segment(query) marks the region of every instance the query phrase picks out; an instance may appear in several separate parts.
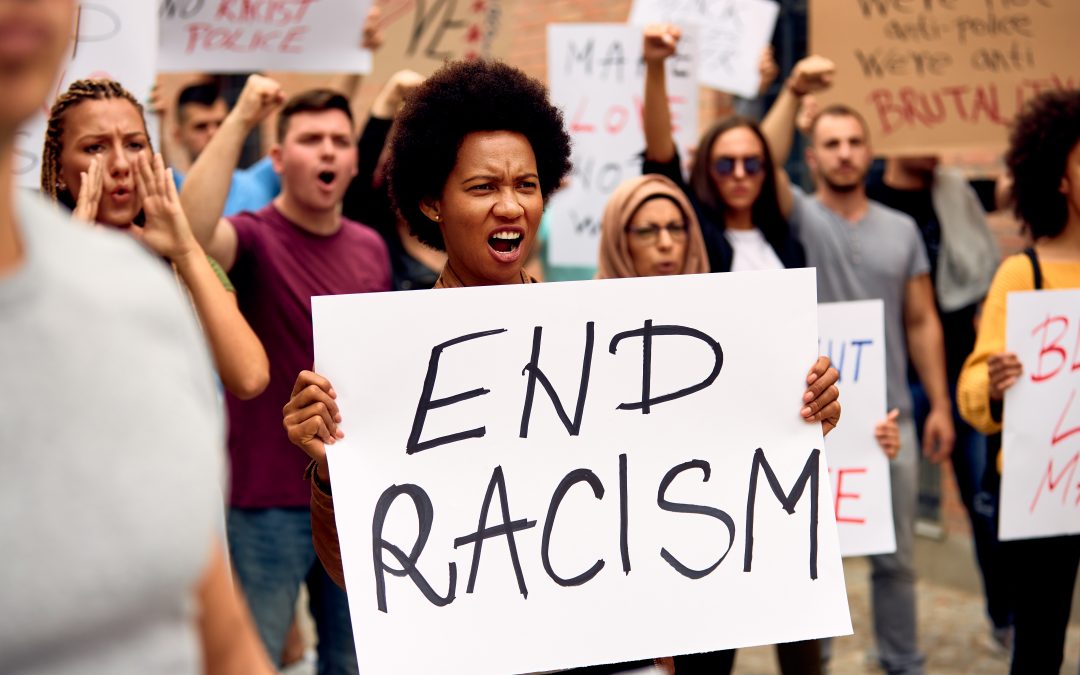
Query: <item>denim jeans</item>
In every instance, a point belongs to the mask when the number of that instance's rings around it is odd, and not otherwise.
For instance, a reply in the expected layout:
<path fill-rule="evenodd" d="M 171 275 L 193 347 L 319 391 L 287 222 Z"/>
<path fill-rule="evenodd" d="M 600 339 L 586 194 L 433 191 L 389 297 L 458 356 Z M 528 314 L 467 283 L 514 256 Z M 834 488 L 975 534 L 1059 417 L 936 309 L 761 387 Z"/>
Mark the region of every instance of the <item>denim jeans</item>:
<path fill-rule="evenodd" d="M 951 462 L 962 501 L 969 517 L 977 563 L 982 577 L 987 613 L 994 628 L 1005 628 L 1012 625 L 1012 602 L 1010 598 L 1010 585 L 1004 569 L 1002 546 L 997 537 L 997 520 L 998 494 L 983 480 L 987 471 L 997 471 L 992 458 L 988 457 L 987 438 L 975 430 L 960 417 L 955 401 L 955 387 L 950 393 L 953 400 L 953 419 L 956 436 Z M 911 390 L 914 406 L 914 415 L 921 442 L 922 428 L 929 411 L 929 403 L 924 389 L 920 383 L 911 383 Z"/>
<path fill-rule="evenodd" d="M 318 633 L 318 675 L 357 675 L 358 669 L 346 593 L 329 578 L 314 553 L 309 510 L 305 508 L 249 509 L 230 508 L 228 515 L 228 539 L 234 569 L 251 611 L 260 637 L 273 663 L 279 666 L 286 634 L 293 619 L 300 583 L 306 583 L 310 597 L 309 605 Z"/>
<path fill-rule="evenodd" d="M 893 516 L 897 550 L 892 554 L 870 556 L 871 567 L 872 605 L 876 643 L 879 661 L 886 672 L 892 675 L 922 675 L 924 657 L 919 651 L 917 641 L 914 554 L 914 526 L 916 514 L 919 457 L 921 453 L 912 419 L 902 415 L 898 420 L 901 444 L 899 455 L 890 463 Z"/>

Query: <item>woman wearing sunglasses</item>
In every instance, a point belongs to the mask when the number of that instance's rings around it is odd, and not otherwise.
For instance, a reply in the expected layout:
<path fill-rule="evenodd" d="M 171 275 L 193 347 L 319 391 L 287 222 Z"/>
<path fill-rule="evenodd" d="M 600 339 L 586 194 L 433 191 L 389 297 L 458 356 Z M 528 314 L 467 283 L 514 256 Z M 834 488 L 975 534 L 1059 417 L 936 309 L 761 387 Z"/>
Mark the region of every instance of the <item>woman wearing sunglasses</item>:
<path fill-rule="evenodd" d="M 644 122 L 646 145 L 643 173 L 661 174 L 675 182 L 687 195 L 700 222 L 711 270 L 715 272 L 773 270 L 805 266 L 805 252 L 782 215 L 778 199 L 774 166 L 765 137 L 753 119 L 741 116 L 729 117 L 713 125 L 701 136 L 687 182 L 683 179 L 680 158 L 672 135 L 664 63 L 675 51 L 681 33 L 672 25 L 653 25 L 645 28 L 643 50 L 646 67 Z"/>

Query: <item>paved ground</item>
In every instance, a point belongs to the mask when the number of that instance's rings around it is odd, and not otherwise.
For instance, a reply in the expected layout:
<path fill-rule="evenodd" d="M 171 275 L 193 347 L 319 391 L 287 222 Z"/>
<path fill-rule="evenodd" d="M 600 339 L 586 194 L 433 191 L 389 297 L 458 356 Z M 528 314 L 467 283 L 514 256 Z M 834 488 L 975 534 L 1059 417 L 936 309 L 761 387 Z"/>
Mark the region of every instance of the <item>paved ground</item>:
<path fill-rule="evenodd" d="M 981 597 L 974 593 L 949 586 L 920 581 L 918 585 L 918 602 L 919 628 L 921 645 L 928 658 L 926 672 L 933 675 L 1005 675 L 1008 671 L 1008 659 L 1005 654 L 992 648 Z M 834 656 L 829 675 L 860 675 L 881 671 L 868 660 L 867 653 L 872 647 L 868 575 L 869 565 L 865 559 L 853 559 L 845 562 L 848 595 L 855 634 L 834 641 Z M 771 675 L 778 672 L 774 648 L 763 647 L 739 651 L 735 671 L 736 675 Z M 1076 675 L 1080 660 L 1080 626 L 1075 623 L 1070 628 L 1063 674 Z"/>

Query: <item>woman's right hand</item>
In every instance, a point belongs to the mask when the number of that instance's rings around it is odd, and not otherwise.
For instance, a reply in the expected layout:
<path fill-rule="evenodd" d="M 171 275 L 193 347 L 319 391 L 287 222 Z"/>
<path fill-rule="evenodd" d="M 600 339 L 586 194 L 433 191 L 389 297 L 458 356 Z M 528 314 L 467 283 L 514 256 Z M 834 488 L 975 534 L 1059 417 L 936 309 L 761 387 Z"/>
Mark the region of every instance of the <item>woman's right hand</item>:
<path fill-rule="evenodd" d="M 95 223 L 98 209 L 103 189 L 103 181 L 102 162 L 98 156 L 94 156 L 86 172 L 80 172 L 81 184 L 73 214 L 77 218 L 89 223 Z"/>
<path fill-rule="evenodd" d="M 345 436 L 338 426 L 342 420 L 335 400 L 336 393 L 327 379 L 314 372 L 305 370 L 300 372 L 295 382 L 289 402 L 283 407 L 283 425 L 291 442 L 299 447 L 316 462 L 316 469 L 321 480 L 329 483 L 329 475 L 326 462 L 326 445 L 331 445 Z"/>
<path fill-rule="evenodd" d="M 1022 366 L 1015 353 L 1004 352 L 991 355 L 987 361 L 989 380 L 989 395 L 992 400 L 1001 401 L 1006 390 L 1018 381 L 1023 371 Z"/>
<path fill-rule="evenodd" d="M 644 28 L 643 37 L 643 59 L 648 64 L 662 63 L 676 52 L 677 45 L 681 35 L 680 29 L 672 24 L 650 24 Z"/>

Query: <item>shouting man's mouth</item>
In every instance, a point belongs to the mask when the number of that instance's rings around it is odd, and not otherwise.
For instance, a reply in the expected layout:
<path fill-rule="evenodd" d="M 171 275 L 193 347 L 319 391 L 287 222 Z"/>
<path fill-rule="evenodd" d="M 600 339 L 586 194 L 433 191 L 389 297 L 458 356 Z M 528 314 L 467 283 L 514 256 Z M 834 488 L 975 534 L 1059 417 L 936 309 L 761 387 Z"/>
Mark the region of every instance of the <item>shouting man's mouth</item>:
<path fill-rule="evenodd" d="M 323 184 L 328 185 L 332 184 L 337 175 L 332 171 L 323 171 L 318 174 L 318 178 Z"/>

